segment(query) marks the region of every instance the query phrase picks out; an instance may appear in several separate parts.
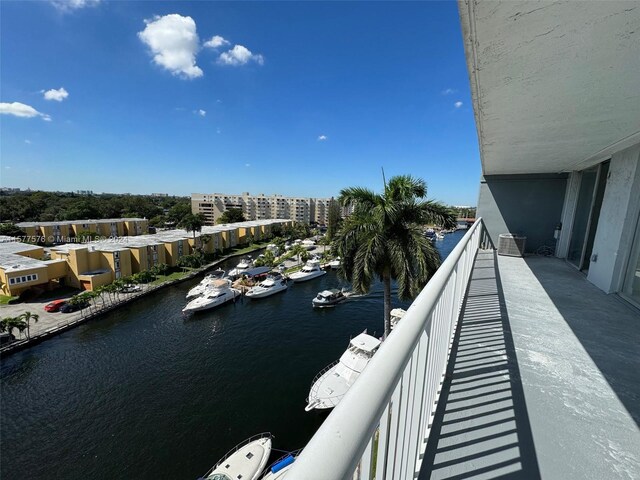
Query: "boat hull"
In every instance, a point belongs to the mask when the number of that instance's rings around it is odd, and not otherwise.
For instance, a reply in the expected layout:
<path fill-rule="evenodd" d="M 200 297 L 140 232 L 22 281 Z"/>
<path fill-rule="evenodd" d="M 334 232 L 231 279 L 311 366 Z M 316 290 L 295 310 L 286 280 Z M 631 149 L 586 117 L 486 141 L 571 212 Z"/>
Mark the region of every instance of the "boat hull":
<path fill-rule="evenodd" d="M 266 290 L 255 293 L 249 291 L 244 295 L 248 298 L 252 299 L 256 299 L 265 298 L 274 295 L 287 289 L 286 285 L 278 288 L 274 287 Z"/>
<path fill-rule="evenodd" d="M 317 271 L 312 273 L 301 275 L 303 276 L 298 276 L 298 272 L 295 273 L 289 276 L 289 277 L 294 283 L 298 283 L 308 281 L 317 278 L 326 274 L 326 272 L 324 271 Z"/>
<path fill-rule="evenodd" d="M 204 304 L 198 304 L 190 306 L 190 304 L 183 308 L 182 312 L 187 313 L 193 313 L 206 310 L 209 310 L 225 304 L 238 298 L 242 293 L 238 290 L 232 288 L 233 294 L 226 295 L 218 301 L 208 303 Z"/>

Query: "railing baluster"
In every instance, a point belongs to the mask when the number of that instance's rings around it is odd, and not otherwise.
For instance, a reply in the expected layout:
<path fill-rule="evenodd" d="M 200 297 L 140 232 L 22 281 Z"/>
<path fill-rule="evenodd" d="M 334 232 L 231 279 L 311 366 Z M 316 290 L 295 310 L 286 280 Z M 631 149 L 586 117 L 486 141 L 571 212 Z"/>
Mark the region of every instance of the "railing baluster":
<path fill-rule="evenodd" d="M 375 480 L 386 480 L 386 473 L 387 453 L 388 445 L 389 423 L 391 411 L 389 405 L 386 406 L 380 419 L 378 430 L 378 437 L 376 465 L 376 471 Z"/>
<path fill-rule="evenodd" d="M 407 473 L 411 473 L 411 479 L 414 475 L 419 458 L 419 449 L 422 441 L 421 434 L 421 427 L 424 416 L 424 389 L 426 369 L 427 339 L 426 332 L 422 331 L 416 354 L 416 365 L 415 388 L 413 394 L 413 415 L 410 427 L 410 437 L 409 448 L 407 456 L 408 462 L 408 466 Z"/>
<path fill-rule="evenodd" d="M 390 404 L 389 429 L 389 435 L 386 456 L 387 454 L 388 459 L 386 467 L 386 477 L 389 479 L 396 479 L 393 474 L 397 460 L 397 456 L 399 421 L 399 412 L 402 393 L 402 380 L 400 380 L 397 385 L 392 396 Z"/>

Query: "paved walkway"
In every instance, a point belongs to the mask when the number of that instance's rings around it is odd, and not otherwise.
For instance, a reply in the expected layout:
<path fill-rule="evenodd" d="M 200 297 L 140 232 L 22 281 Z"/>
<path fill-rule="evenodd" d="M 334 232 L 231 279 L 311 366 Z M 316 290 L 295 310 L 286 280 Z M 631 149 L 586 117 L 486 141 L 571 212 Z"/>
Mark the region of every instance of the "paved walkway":
<path fill-rule="evenodd" d="M 494 252 L 481 252 L 477 259 L 450 362 L 449 370 L 423 462 L 420 479 L 504 478 L 595 479 L 640 478 L 640 432 L 637 421 L 640 408 L 640 358 L 638 354 L 640 314 L 614 296 L 604 294 L 563 261 L 552 258 L 531 257 L 526 259 L 494 256 Z"/>

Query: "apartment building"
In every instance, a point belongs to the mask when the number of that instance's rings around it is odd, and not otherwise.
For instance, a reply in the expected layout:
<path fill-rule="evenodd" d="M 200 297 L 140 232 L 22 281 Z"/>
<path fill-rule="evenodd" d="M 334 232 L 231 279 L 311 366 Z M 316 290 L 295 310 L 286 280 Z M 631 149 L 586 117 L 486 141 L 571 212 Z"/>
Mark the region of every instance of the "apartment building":
<path fill-rule="evenodd" d="M 4 295 L 13 296 L 20 295 L 23 291 L 33 287 L 47 287 L 52 283 L 58 284 L 67 274 L 67 269 L 64 261 L 55 260 L 42 260 L 45 256 L 44 249 L 38 246 L 22 243 L 3 237 L 0 241 L 0 292 Z"/>
<path fill-rule="evenodd" d="M 88 232 L 95 233 L 101 236 L 110 237 L 131 236 L 142 235 L 148 231 L 148 220 L 141 218 L 121 218 L 117 219 L 95 219 L 63 221 L 41 222 L 25 222 L 17 223 L 16 226 L 24 231 L 28 237 L 33 237 L 37 243 L 65 243 L 67 238 L 77 236 L 83 232 Z"/>
<path fill-rule="evenodd" d="M 245 192 L 240 195 L 218 193 L 206 194 L 195 193 L 191 194 L 192 213 L 203 213 L 209 225 L 214 225 L 225 211 L 231 209 L 241 209 L 248 221 L 277 218 L 278 219 L 289 219 L 304 223 L 316 222 L 320 224 L 326 224 L 328 217 L 328 205 L 334 200 L 330 198 L 288 197 L 276 194 L 272 195 L 259 194 L 252 196 L 249 192 Z"/>

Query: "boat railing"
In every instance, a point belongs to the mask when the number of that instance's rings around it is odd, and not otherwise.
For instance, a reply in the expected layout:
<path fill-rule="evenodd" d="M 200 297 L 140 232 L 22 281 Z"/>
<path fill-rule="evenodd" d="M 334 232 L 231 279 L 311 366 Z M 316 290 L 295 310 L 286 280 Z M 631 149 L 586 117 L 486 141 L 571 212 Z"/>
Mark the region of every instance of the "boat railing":
<path fill-rule="evenodd" d="M 214 470 L 225 462 L 230 456 L 236 452 L 241 448 L 254 441 L 258 440 L 262 438 L 273 438 L 273 435 L 269 432 L 264 432 L 255 435 L 237 444 L 234 448 L 229 451 L 205 474 L 203 478 L 208 477 Z"/>
<path fill-rule="evenodd" d="M 417 478 L 433 421 L 459 316 L 478 249 L 491 246 L 482 219 L 478 219 L 456 246 L 409 308 L 402 320 L 382 344 L 367 366 L 310 440 L 287 474 L 287 480 L 322 480 L 329 478 L 336 480 L 383 480 Z"/>
<path fill-rule="evenodd" d="M 312 386 L 311 390 L 313 393 L 314 389 L 315 388 L 313 388 L 318 380 L 327 372 L 339 363 L 339 360 L 336 360 L 321 370 L 313 379 L 311 384 Z"/>

